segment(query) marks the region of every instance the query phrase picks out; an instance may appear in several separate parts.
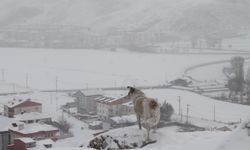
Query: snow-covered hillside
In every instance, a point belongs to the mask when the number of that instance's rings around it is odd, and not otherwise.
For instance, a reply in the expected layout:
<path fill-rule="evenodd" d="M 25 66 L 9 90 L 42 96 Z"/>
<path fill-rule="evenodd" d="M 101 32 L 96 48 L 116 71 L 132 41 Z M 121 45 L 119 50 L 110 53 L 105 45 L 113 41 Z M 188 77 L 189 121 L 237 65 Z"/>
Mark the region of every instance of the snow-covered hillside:
<path fill-rule="evenodd" d="M 149 0 L 107 0 L 103 1 L 99 0 L 21 0 L 1 0 L 0 5 L 0 26 L 23 24 L 38 24 L 77 25 L 89 27 L 96 29 L 107 29 L 111 27 L 120 28 L 141 28 L 146 30 L 155 26 L 161 27 L 166 26 L 170 26 L 175 20 L 181 16 L 183 11 L 196 5 L 213 1 L 214 0 L 205 0 L 201 1 L 197 0 Z"/>
<path fill-rule="evenodd" d="M 1 0 L 0 5 L 0 26 L 19 25 L 35 25 L 39 24 L 44 25 L 67 25 L 82 26 L 92 30 L 98 33 L 101 31 L 120 30 L 145 31 L 166 32 L 170 33 L 174 31 L 185 33 L 190 32 L 202 34 L 211 33 L 213 30 L 220 34 L 221 30 L 227 33 L 236 32 L 249 25 L 249 14 L 248 10 L 250 5 L 246 2 L 240 2 L 237 6 L 233 1 L 205 0 L 125 0 L 54 0 Z M 227 10 L 234 10 L 231 12 Z"/>

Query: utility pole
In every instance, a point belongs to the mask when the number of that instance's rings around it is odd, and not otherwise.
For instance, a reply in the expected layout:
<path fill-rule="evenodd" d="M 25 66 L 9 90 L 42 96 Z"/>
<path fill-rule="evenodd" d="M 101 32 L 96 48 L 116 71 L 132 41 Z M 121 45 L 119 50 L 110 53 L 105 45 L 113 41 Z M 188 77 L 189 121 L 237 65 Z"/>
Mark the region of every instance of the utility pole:
<path fill-rule="evenodd" d="M 14 83 L 13 84 L 13 93 L 17 92 L 16 91 L 16 87 Z"/>
<path fill-rule="evenodd" d="M 189 116 L 188 117 L 189 113 L 189 106 L 191 105 L 187 104 L 187 110 L 186 114 L 187 112 L 186 119 L 186 124 L 188 124 L 188 120 Z"/>
<path fill-rule="evenodd" d="M 58 110 L 58 77 L 56 75 L 56 110 Z"/>
<path fill-rule="evenodd" d="M 215 117 L 216 119 L 215 110 L 215 103 L 214 106 L 214 121 L 216 120 Z"/>
<path fill-rule="evenodd" d="M 58 77 L 56 75 L 56 94 L 58 91 Z"/>
<path fill-rule="evenodd" d="M 5 69 L 2 69 L 2 81 L 5 81 Z"/>
<path fill-rule="evenodd" d="M 28 88 L 28 80 L 29 76 L 28 78 L 28 73 L 26 73 L 26 88 Z"/>
<path fill-rule="evenodd" d="M 179 115 L 181 115 L 181 97 L 179 95 L 178 99 L 179 107 Z"/>
<path fill-rule="evenodd" d="M 181 108 L 181 123 L 183 121 L 183 117 L 182 110 Z"/>

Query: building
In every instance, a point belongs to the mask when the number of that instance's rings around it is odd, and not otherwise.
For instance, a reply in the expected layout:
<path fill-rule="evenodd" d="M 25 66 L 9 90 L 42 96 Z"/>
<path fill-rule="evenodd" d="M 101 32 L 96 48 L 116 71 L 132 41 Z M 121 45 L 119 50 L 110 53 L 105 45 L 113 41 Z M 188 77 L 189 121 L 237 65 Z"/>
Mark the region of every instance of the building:
<path fill-rule="evenodd" d="M 9 127 L 12 123 L 17 122 L 14 119 L 8 118 L 4 116 L 0 116 L 0 150 L 7 150 L 7 147 L 10 143 L 11 145 L 11 136 L 9 131 Z"/>
<path fill-rule="evenodd" d="M 128 126 L 135 125 L 137 121 L 136 115 L 134 114 L 130 115 L 126 115 L 122 116 L 111 117 L 109 121 L 107 123 L 111 124 L 110 125 L 110 127 L 115 128 L 120 127 L 124 127 Z"/>
<path fill-rule="evenodd" d="M 112 117 L 118 116 L 129 115 L 134 113 L 133 108 L 133 106 L 131 100 L 126 97 L 121 97 L 123 98 L 115 99 L 106 97 L 102 97 L 104 98 L 97 99 L 97 114 L 100 120 L 108 120 Z"/>
<path fill-rule="evenodd" d="M 8 130 L 1 130 L 0 128 L 0 150 L 7 150 L 7 146 L 10 144 L 11 144 L 11 140 L 10 133 Z"/>
<path fill-rule="evenodd" d="M 12 144 L 8 146 L 8 150 L 26 150 L 45 149 L 49 148 L 49 149 L 53 147 L 54 143 L 55 142 L 50 139 L 48 139 L 36 141 L 31 138 L 19 138 L 14 140 L 13 144 Z"/>
<path fill-rule="evenodd" d="M 128 115 L 135 114 L 134 109 L 134 105 L 132 101 L 128 101 L 130 102 L 123 103 L 122 106 L 122 110 L 124 115 Z"/>
<path fill-rule="evenodd" d="M 15 115 L 14 118 L 18 121 L 23 122 L 28 124 L 31 123 L 40 123 L 38 122 L 48 123 L 52 122 L 52 120 L 50 116 L 42 113 L 36 112 L 29 112 L 31 113 L 26 113 Z"/>
<path fill-rule="evenodd" d="M 96 99 L 100 97 L 103 97 L 103 91 L 98 89 L 96 90 L 92 90 L 78 91 L 72 95 L 77 99 L 75 99 L 77 107 L 77 113 L 84 114 L 88 114 L 95 115 L 97 112 L 97 103 Z"/>
<path fill-rule="evenodd" d="M 42 110 L 42 104 L 40 103 L 34 102 L 29 99 L 25 100 L 19 99 L 13 99 L 13 100 L 8 102 L 8 103 L 4 105 L 4 115 L 10 117 L 14 117 L 14 115 L 25 113 L 34 112 L 40 112 L 41 114 Z"/>
<path fill-rule="evenodd" d="M 22 138 L 26 138 L 39 139 L 56 139 L 60 134 L 58 129 L 50 125 L 37 123 L 28 124 L 22 123 L 18 123 L 20 124 L 12 124 L 12 126 L 9 130 L 13 139 Z"/>
<path fill-rule="evenodd" d="M 36 141 L 32 140 L 34 139 L 28 138 L 18 138 L 20 139 L 15 139 L 13 143 L 14 144 L 12 144 L 8 146 L 8 150 L 27 150 L 28 148 L 32 148 L 36 147 Z"/>

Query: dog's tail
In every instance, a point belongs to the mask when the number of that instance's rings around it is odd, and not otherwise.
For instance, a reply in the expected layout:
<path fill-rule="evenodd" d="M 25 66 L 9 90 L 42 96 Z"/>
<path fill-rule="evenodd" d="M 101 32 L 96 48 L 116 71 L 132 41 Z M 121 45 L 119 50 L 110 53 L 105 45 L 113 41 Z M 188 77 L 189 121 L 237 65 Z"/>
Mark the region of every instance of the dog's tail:
<path fill-rule="evenodd" d="M 158 108 L 159 107 L 159 103 L 155 100 L 154 99 L 150 101 L 149 105 L 152 110 L 154 110 Z"/>

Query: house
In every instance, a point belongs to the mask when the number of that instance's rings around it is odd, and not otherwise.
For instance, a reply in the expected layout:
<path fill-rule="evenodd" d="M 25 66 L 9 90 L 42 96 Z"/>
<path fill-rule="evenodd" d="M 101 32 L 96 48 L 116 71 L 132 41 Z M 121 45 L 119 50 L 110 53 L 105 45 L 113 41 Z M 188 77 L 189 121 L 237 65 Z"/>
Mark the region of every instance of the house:
<path fill-rule="evenodd" d="M 8 150 L 27 150 L 28 148 L 32 148 L 36 147 L 36 141 L 35 141 L 31 138 L 18 138 L 20 139 L 15 139 L 13 143 L 14 144 L 12 144 L 8 146 Z"/>
<path fill-rule="evenodd" d="M 4 115 L 10 117 L 14 117 L 14 115 L 25 113 L 32 112 L 40 112 L 41 114 L 42 110 L 42 104 L 40 103 L 34 102 L 29 99 L 24 100 L 20 99 L 13 99 L 13 100 L 8 102 L 8 103 L 4 105 Z"/>
<path fill-rule="evenodd" d="M 14 118 L 19 121 L 22 122 L 29 124 L 30 123 L 37 123 L 39 122 L 48 123 L 52 122 L 52 120 L 50 116 L 42 113 L 36 112 L 29 112 L 31 113 L 26 113 L 15 115 Z"/>
<path fill-rule="evenodd" d="M 10 143 L 11 145 L 11 135 L 9 129 L 9 127 L 11 124 L 16 122 L 17 121 L 11 118 L 8 118 L 4 116 L 0 116 L 0 150 L 7 150 L 7 147 Z"/>
<path fill-rule="evenodd" d="M 72 95 L 77 99 L 75 99 L 77 107 L 77 112 L 81 114 L 91 114 L 95 115 L 97 110 L 97 103 L 96 99 L 99 97 L 102 97 L 103 93 L 103 91 L 98 89 L 96 90 L 90 90 L 78 91 Z"/>
<path fill-rule="evenodd" d="M 14 140 L 13 144 L 12 144 L 8 146 L 8 150 L 28 150 L 43 149 L 52 148 L 54 144 L 54 143 L 55 142 L 50 139 L 40 140 L 36 141 L 31 138 L 19 138 Z"/>
<path fill-rule="evenodd" d="M 127 102 L 122 104 L 122 109 L 123 113 L 121 114 L 126 115 L 130 115 L 135 114 L 134 109 L 134 105 L 132 101 Z"/>
<path fill-rule="evenodd" d="M 37 123 L 28 124 L 22 123 L 18 123 L 20 124 L 12 124 L 12 126 L 9 130 L 13 139 L 19 138 L 23 138 L 28 137 L 26 138 L 41 139 L 55 139 L 60 135 L 59 133 L 59 129 L 54 127 L 50 125 Z"/>
<path fill-rule="evenodd" d="M 126 97 L 124 97 L 116 99 L 111 98 L 107 97 L 102 97 L 104 98 L 97 99 L 97 114 L 100 120 L 108 120 L 112 117 L 116 116 L 120 116 L 132 114 L 134 113 L 133 110 L 133 106 L 131 102 L 131 100 Z"/>

